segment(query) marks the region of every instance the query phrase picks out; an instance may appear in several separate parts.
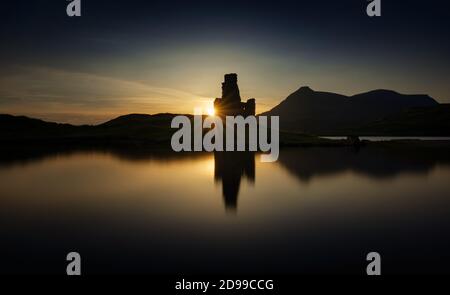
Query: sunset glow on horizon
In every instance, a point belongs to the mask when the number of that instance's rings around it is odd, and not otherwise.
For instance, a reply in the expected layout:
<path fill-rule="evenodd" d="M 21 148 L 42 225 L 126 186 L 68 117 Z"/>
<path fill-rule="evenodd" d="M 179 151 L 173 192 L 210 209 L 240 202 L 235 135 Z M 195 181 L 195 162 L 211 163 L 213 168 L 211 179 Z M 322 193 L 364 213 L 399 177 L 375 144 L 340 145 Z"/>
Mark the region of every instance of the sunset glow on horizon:
<path fill-rule="evenodd" d="M 277 6 L 253 1 L 226 2 L 232 8 L 234 4 L 240 9 L 227 9 L 216 3 L 201 1 L 150 2 L 137 0 L 134 5 L 105 5 L 88 1 L 83 4 L 83 15 L 75 20 L 65 16 L 65 3 L 60 6 L 38 1 L 29 3 L 26 10 L 19 5 L 11 5 L 10 14 L 15 16 L 2 18 L 2 44 L 0 51 L 4 58 L 0 70 L 0 113 L 31 116 L 51 121 L 79 124 L 95 124 L 129 113 L 190 113 L 195 107 L 212 101 L 221 94 L 220 84 L 225 73 L 237 73 L 242 99 L 256 98 L 256 114 L 268 111 L 302 86 L 309 86 L 315 90 L 351 95 L 376 89 L 390 89 L 407 94 L 428 94 L 441 103 L 450 102 L 450 88 L 448 80 L 450 66 L 449 43 L 441 29 L 447 27 L 448 19 L 438 7 L 419 5 L 411 2 L 406 9 L 397 3 L 386 3 L 385 10 L 393 12 L 376 20 L 366 17 L 364 0 L 360 7 L 352 3 L 328 3 L 325 7 L 313 1 L 304 2 L 284 0 Z M 404 19 L 409 15 L 396 12 L 416 8 L 423 13 L 424 18 Z M 417 32 L 422 41 L 411 47 L 411 42 L 418 39 L 412 32 Z M 433 15 L 432 26 L 427 15 Z"/>

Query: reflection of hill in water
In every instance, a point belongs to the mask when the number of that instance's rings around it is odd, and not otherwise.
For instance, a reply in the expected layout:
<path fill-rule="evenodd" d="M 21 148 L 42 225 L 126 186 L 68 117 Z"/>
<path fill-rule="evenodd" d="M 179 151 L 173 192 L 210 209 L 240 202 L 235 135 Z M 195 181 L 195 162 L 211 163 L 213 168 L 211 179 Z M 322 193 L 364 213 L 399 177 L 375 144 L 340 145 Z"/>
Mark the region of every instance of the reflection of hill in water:
<path fill-rule="evenodd" d="M 188 160 L 197 159 L 211 155 L 205 152 L 178 153 L 167 151 L 157 151 L 139 148 L 126 148 L 122 149 L 118 148 L 111 149 L 103 148 L 65 148 L 60 146 L 53 148 L 45 147 L 47 148 L 38 147 L 34 148 L 22 147 L 18 147 L 11 149 L 0 149 L 0 168 L 9 166 L 30 164 L 59 156 L 67 156 L 78 153 L 101 153 L 111 155 L 122 161 L 137 162 L 146 162 L 150 161 L 165 162 L 178 162 Z M 216 183 L 221 182 L 222 186 L 222 192 L 226 209 L 230 212 L 236 211 L 237 207 L 239 190 L 241 182 L 241 178 L 246 177 L 249 182 L 253 183 L 255 179 L 255 152 L 216 152 L 214 155 L 214 180 Z"/>
<path fill-rule="evenodd" d="M 0 148 L 0 167 L 31 163 L 43 160 L 57 156 L 67 156 L 78 153 L 102 153 L 111 155 L 120 160 L 134 162 L 156 160 L 154 161 L 164 162 L 188 160 L 207 156 L 207 153 L 201 153 L 197 152 L 193 153 L 176 153 L 164 150 L 160 151 L 156 150 L 152 150 L 145 148 L 105 148 L 93 147 L 75 148 L 58 146 L 53 148 L 40 146 L 33 148 L 24 147 L 4 148 Z"/>
<path fill-rule="evenodd" d="M 388 179 L 403 173 L 427 173 L 438 164 L 450 165 L 450 155 L 447 148 L 396 147 L 366 146 L 358 150 L 349 147 L 319 148 L 289 148 L 281 150 L 277 164 L 283 167 L 301 182 L 308 182 L 314 177 L 326 176 L 348 171 L 352 171 L 372 178 L 383 179 Z M 52 157 L 69 155 L 81 152 L 104 153 L 110 155 L 122 161 L 142 162 L 146 161 L 171 162 L 198 159 L 212 155 L 207 153 L 177 153 L 165 151 L 155 151 L 139 148 L 110 149 L 90 148 L 79 149 L 65 148 L 29 148 L 25 147 L 6 150 L 0 148 L 0 168 L 31 163 L 47 159 Z M 225 207 L 229 213 L 237 211 L 239 192 L 242 178 L 246 178 L 252 184 L 255 180 L 255 152 L 215 152 L 214 157 L 214 181 L 221 184 Z M 274 165 L 268 163 L 262 165 Z"/>
<path fill-rule="evenodd" d="M 404 173 L 426 173 L 438 164 L 445 164 L 450 165 L 450 154 L 447 149 L 442 149 L 438 148 L 434 149 L 416 148 L 395 148 L 368 146 L 358 150 L 351 148 L 317 148 L 295 149 L 284 149 L 280 154 L 278 162 L 292 174 L 296 176 L 300 181 L 305 182 L 309 181 L 313 177 L 336 174 L 345 171 L 351 171 L 371 177 L 381 179 L 394 177 L 399 174 Z"/>

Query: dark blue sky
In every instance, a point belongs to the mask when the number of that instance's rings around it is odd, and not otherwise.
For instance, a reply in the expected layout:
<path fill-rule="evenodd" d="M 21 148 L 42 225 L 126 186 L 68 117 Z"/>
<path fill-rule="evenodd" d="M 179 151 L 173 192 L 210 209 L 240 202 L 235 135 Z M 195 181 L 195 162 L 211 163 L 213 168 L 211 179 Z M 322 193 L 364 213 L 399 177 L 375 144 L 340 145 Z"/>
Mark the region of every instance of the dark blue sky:
<path fill-rule="evenodd" d="M 350 94 L 381 88 L 387 88 L 406 93 L 427 93 L 442 102 L 450 102 L 450 7 L 447 1 L 404 1 L 382 0 L 382 17 L 369 18 L 365 12 L 368 2 L 364 0 L 320 1 L 212 1 L 142 1 L 82 0 L 82 16 L 70 18 L 66 14 L 67 0 L 35 0 L 31 1 L 9 1 L 2 4 L 0 62 L 0 112 L 23 113 L 49 119 L 76 122 L 96 122 L 126 112 L 191 112 L 195 106 L 207 108 L 212 98 L 220 95 L 220 83 L 225 72 L 237 72 L 243 97 L 257 97 L 258 112 L 272 107 L 302 85 L 308 85 L 315 89 Z"/>

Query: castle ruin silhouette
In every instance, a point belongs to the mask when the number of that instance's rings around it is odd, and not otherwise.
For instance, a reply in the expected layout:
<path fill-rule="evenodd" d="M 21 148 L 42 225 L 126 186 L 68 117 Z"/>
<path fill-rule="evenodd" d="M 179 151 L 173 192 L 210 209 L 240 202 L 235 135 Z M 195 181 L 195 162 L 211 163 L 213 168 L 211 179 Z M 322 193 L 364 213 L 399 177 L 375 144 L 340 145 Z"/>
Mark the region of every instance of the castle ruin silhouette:
<path fill-rule="evenodd" d="M 248 99 L 247 102 L 242 102 L 239 89 L 237 82 L 237 73 L 224 74 L 224 81 L 222 84 L 222 98 L 216 98 L 214 102 L 214 107 L 217 115 L 222 117 L 229 116 L 236 116 L 240 115 L 246 117 L 246 116 L 255 115 L 255 99 L 253 98 Z"/>

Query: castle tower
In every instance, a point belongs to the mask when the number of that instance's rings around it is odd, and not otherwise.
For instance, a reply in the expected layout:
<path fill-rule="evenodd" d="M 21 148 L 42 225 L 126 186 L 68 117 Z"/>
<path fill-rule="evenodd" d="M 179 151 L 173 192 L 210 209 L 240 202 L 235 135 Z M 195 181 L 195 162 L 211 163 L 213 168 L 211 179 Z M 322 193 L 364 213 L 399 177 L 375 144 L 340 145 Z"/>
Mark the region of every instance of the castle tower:
<path fill-rule="evenodd" d="M 224 82 L 222 84 L 222 98 L 223 102 L 228 103 L 237 102 L 241 103 L 241 99 L 239 90 L 237 82 L 237 74 L 233 73 L 229 74 L 225 74 L 224 78 Z"/>
<path fill-rule="evenodd" d="M 255 99 L 250 99 L 246 102 L 241 102 L 240 91 L 237 82 L 237 73 L 224 74 L 224 81 L 222 84 L 222 98 L 216 98 L 214 102 L 214 106 L 216 113 L 220 116 L 236 116 L 240 115 L 244 116 L 255 115 Z"/>

